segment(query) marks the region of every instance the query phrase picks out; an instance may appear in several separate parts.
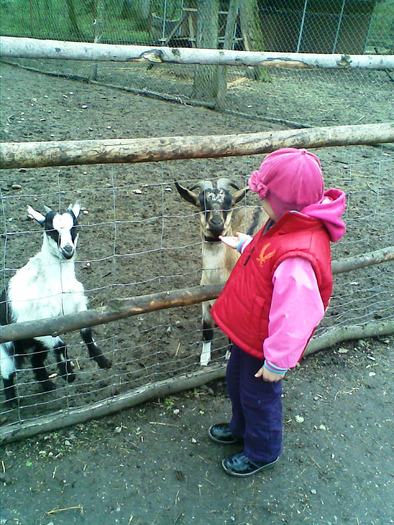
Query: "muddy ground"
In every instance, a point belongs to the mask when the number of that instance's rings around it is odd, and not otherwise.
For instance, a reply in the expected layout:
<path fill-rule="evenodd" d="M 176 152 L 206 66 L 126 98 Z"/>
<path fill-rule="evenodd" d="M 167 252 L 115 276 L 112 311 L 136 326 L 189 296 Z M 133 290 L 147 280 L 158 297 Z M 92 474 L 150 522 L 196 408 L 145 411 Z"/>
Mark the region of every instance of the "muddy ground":
<path fill-rule="evenodd" d="M 163 525 L 182 524 L 214 525 L 311 524 L 387 525 L 394 522 L 392 452 L 393 346 L 389 339 L 344 345 L 339 349 L 309 357 L 300 368 L 290 375 L 285 384 L 285 450 L 281 461 L 273 471 L 243 480 L 229 477 L 221 470 L 220 461 L 227 454 L 236 451 L 232 446 L 228 449 L 210 442 L 206 432 L 209 424 L 229 418 L 230 410 L 223 383 L 218 383 L 121 412 L 115 416 L 5 446 L 2 452 L 2 500 L 1 523 L 30 525 L 113 524 Z"/>
<path fill-rule="evenodd" d="M 394 515 L 389 458 L 392 435 L 390 402 L 392 398 L 392 339 L 379 339 L 345 344 L 307 359 L 286 381 L 285 407 L 286 449 L 281 464 L 271 473 L 242 482 L 226 477 L 218 465 L 224 451 L 208 442 L 206 427 L 230 415 L 223 382 L 138 407 L 102 420 L 5 446 L 2 452 L 2 506 L 0 523 L 41 524 L 106 523 L 173 524 L 348 523 L 373 525 L 391 523 Z M 61 209 L 78 198 L 83 206 L 77 271 L 94 308 L 105 304 L 113 297 L 127 297 L 198 284 L 201 266 L 197 219 L 194 210 L 179 200 L 172 181 L 188 182 L 227 175 L 240 185 L 262 159 L 251 157 L 130 165 L 11 170 L 1 172 L 3 282 L 38 249 L 42 233 L 24 216 L 27 203 L 41 210 L 44 204 Z M 5 141 L 21 141 L 221 134 L 279 129 L 279 125 L 244 119 L 189 106 L 172 104 L 95 85 L 53 78 L 2 64 L 1 70 L 2 136 Z M 41 395 L 28 370 L 17 375 L 21 402 L 17 410 L 0 409 L 3 427 L 22 420 L 112 397 L 153 381 L 199 369 L 199 306 L 142 316 L 96 328 L 98 342 L 114 363 L 110 371 L 96 370 L 73 333 L 65 338 L 78 365 L 76 382 L 67 386 L 58 379 L 56 392 Z M 304 107 L 304 123 L 354 124 L 356 120 L 382 123 L 393 110 L 389 78 L 382 73 L 361 84 L 359 77 L 334 82 L 332 77 L 300 80 L 287 74 L 268 85 L 244 81 L 229 95 L 233 107 L 242 111 L 255 107 L 274 108 L 271 114 L 289 120 L 299 120 Z M 327 185 L 341 185 L 349 193 L 348 236 L 334 251 L 334 259 L 388 246 L 392 241 L 392 148 L 353 147 L 317 150 L 323 161 Z M 323 328 L 392 317 L 392 270 L 388 265 L 337 276 L 336 293 Z M 175 90 L 178 80 L 153 72 L 156 83 Z M 215 341 L 215 361 L 223 360 L 225 342 L 217 333 Z M 293 106 L 284 102 L 292 96 Z"/>

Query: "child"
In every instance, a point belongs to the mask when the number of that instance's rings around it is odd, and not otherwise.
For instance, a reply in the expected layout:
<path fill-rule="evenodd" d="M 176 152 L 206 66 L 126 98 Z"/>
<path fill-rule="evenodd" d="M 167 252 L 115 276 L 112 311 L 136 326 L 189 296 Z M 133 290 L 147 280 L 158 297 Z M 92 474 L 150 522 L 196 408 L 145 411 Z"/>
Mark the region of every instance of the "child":
<path fill-rule="evenodd" d="M 232 406 L 232 418 L 230 423 L 219 423 L 210 427 L 209 436 L 216 442 L 223 444 L 243 444 L 243 450 L 222 460 L 223 469 L 230 475 L 245 477 L 272 466 L 278 461 L 282 448 L 282 380 L 288 370 L 298 363 L 314 330 L 323 317 L 332 293 L 332 281 L 330 243 L 338 240 L 345 234 L 345 225 L 342 218 L 345 208 L 345 195 L 340 189 L 325 190 L 319 158 L 305 149 L 283 148 L 266 156 L 259 169 L 250 175 L 249 188 L 258 194 L 270 219 L 262 229 L 252 238 L 244 234 L 221 238 L 222 242 L 240 251 L 241 256 L 211 311 L 214 320 L 233 343 L 227 369 L 227 387 Z"/>

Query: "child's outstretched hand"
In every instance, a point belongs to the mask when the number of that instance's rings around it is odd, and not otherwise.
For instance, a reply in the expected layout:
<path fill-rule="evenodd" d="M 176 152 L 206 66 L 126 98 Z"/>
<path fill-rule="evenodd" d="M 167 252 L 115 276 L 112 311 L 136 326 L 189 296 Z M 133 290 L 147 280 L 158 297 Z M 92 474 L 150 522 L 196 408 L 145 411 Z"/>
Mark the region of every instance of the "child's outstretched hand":
<path fill-rule="evenodd" d="M 236 236 L 219 236 L 220 240 L 225 244 L 230 247 L 234 249 L 236 249 L 241 242 L 246 240 L 250 238 L 250 236 L 246 234 L 238 232 L 237 232 Z"/>
<path fill-rule="evenodd" d="M 268 370 L 263 366 L 257 372 L 254 377 L 256 378 L 260 378 L 264 381 L 269 382 L 277 382 L 283 379 L 283 375 L 273 373 Z"/>

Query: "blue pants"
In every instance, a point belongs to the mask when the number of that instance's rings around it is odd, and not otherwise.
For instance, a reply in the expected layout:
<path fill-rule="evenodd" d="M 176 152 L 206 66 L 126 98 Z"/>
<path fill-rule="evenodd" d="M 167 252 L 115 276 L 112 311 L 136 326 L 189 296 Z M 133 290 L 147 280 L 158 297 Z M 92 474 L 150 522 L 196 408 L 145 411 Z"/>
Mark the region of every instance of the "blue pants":
<path fill-rule="evenodd" d="M 260 378 L 256 379 L 254 375 L 263 364 L 260 360 L 251 356 L 235 345 L 231 349 L 231 355 L 227 368 L 227 389 L 232 405 L 232 418 L 230 424 L 230 428 L 233 435 L 244 439 L 244 453 L 251 461 L 266 462 L 272 461 L 280 455 L 282 447 L 282 386 L 281 381 L 272 383 L 265 382 Z"/>

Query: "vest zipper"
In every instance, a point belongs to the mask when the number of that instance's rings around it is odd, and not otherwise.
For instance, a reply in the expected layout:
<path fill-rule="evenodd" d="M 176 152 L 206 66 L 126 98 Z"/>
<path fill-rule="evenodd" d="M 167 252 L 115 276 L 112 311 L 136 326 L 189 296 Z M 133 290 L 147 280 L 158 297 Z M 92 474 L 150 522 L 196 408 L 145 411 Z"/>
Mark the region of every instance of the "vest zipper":
<path fill-rule="evenodd" d="M 250 258 L 254 251 L 255 247 L 253 246 L 250 251 L 243 264 L 243 266 L 247 266 L 246 265 L 248 262 Z"/>

